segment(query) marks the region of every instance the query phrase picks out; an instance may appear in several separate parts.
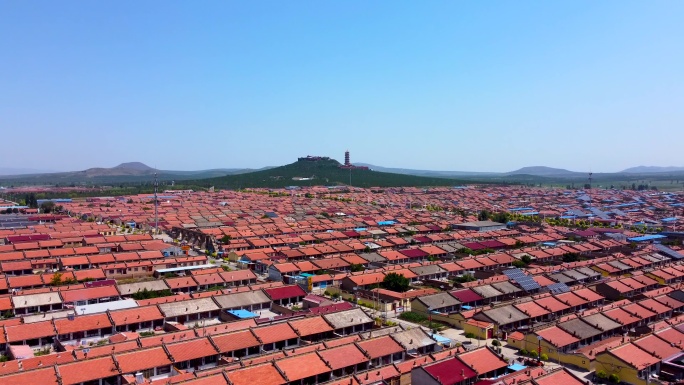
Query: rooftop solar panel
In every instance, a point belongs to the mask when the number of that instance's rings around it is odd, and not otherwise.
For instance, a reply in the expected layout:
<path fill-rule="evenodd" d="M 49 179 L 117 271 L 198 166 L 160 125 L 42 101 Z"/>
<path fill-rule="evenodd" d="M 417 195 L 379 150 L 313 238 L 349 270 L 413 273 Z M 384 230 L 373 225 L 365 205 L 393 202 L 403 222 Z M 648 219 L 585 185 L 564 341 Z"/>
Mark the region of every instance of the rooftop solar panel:
<path fill-rule="evenodd" d="M 530 291 L 539 289 L 541 287 L 535 281 L 530 279 L 529 281 L 518 282 L 522 288 L 526 291 Z"/>
<path fill-rule="evenodd" d="M 679 260 L 684 258 L 684 255 L 664 245 L 660 244 L 654 244 L 654 245 L 658 250 L 660 253 L 668 257 Z"/>
<path fill-rule="evenodd" d="M 551 293 L 555 294 L 559 294 L 567 292 L 571 291 L 570 290 L 570 289 L 566 284 L 562 283 L 556 283 L 549 285 L 546 287 Z"/>

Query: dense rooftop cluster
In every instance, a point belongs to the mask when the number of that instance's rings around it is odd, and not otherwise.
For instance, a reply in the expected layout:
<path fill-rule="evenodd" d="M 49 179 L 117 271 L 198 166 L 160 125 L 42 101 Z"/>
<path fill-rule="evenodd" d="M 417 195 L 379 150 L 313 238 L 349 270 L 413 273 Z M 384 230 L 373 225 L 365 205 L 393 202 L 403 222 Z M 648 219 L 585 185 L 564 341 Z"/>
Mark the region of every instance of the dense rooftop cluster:
<path fill-rule="evenodd" d="M 512 357 L 505 357 L 494 347 L 459 346 L 426 328 L 393 325 L 380 318 L 392 319 L 408 312 L 486 339 L 497 338 L 522 352 L 539 350 L 551 359 L 639 384 L 662 377 L 681 378 L 684 296 L 681 233 L 677 233 L 684 197 L 676 194 L 609 190 L 561 190 L 514 187 L 351 189 L 315 187 L 292 189 L 206 192 L 165 192 L 159 196 L 158 219 L 154 217 L 154 198 L 149 195 L 95 198 L 60 203 L 62 213 L 24 216 L 16 227 L 0 229 L 0 346 L 5 353 L 0 369 L 0 383 L 87 384 L 177 383 L 200 384 L 288 383 L 380 384 L 384 383 L 447 384 L 497 383 L 567 384 L 586 383 L 567 370 L 511 369 Z M 410 284 L 406 291 L 389 291 L 382 282 L 392 273 L 403 275 Z M 166 236 L 153 236 L 155 222 Z"/>

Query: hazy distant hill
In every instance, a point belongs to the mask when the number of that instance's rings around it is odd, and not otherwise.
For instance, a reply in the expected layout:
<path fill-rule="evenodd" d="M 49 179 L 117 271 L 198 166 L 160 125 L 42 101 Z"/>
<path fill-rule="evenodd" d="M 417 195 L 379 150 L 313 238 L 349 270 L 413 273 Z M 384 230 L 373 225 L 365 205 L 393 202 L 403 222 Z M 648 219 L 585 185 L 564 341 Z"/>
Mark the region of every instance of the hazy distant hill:
<path fill-rule="evenodd" d="M 110 168 L 90 168 L 86 170 L 78 172 L 87 177 L 119 176 L 140 175 L 153 175 L 154 173 L 159 171 L 140 162 L 131 162 L 127 163 L 123 163 L 117 166 Z M 74 174 L 73 171 L 69 173 L 59 173 L 67 176 Z"/>
<path fill-rule="evenodd" d="M 501 175 L 500 173 L 486 172 L 455 171 L 444 171 L 426 170 L 383 167 L 365 163 L 355 163 L 356 165 L 369 167 L 371 169 L 376 171 L 400 174 L 414 175 L 419 176 L 445 177 L 480 176 L 488 176 Z"/>
<path fill-rule="evenodd" d="M 446 178 L 426 177 L 369 170 L 351 170 L 339 168 L 340 162 L 327 158 L 315 161 L 299 160 L 291 164 L 259 171 L 202 180 L 196 180 L 191 183 L 222 188 L 244 188 L 255 187 L 274 188 L 290 186 L 331 185 L 349 185 L 351 175 L 351 186 L 363 187 L 418 186 L 450 186 L 465 182 Z"/>
<path fill-rule="evenodd" d="M 515 175 L 520 174 L 538 176 L 543 176 L 547 177 L 552 176 L 554 177 L 567 176 L 569 177 L 574 176 L 584 175 L 584 173 L 580 173 L 571 171 L 564 169 L 553 168 L 544 166 L 532 166 L 528 167 L 524 167 L 520 169 L 506 173 L 506 175 Z"/>
<path fill-rule="evenodd" d="M 524 167 L 518 170 L 504 173 L 490 172 L 453 171 L 440 171 L 396 168 L 390 168 L 363 163 L 357 163 L 377 171 L 421 176 L 442 177 L 463 177 L 468 179 L 479 178 L 489 178 L 504 177 L 514 175 L 522 175 L 547 177 L 551 176 L 556 177 L 575 177 L 585 175 L 584 173 L 580 173 L 567 170 L 542 166 L 538 166 Z"/>
<path fill-rule="evenodd" d="M 152 172 L 157 171 L 157 170 L 141 162 L 125 162 L 127 163 L 122 163 L 117 166 L 113 167 L 113 169 L 132 170 L 138 170 L 142 172 Z"/>
<path fill-rule="evenodd" d="M 192 179 L 203 179 L 254 171 L 250 169 L 215 169 L 209 170 L 187 171 L 157 170 L 140 162 L 128 162 L 109 168 L 96 167 L 81 171 L 50 173 L 41 173 L 0 176 L 0 184 L 9 185 L 30 185 L 75 184 L 79 185 L 86 184 L 108 184 L 134 182 L 139 183 L 151 182 L 156 172 L 160 181 L 178 181 Z"/>
<path fill-rule="evenodd" d="M 1 167 L 0 168 L 0 175 L 21 175 L 30 174 L 49 173 L 53 173 L 58 171 L 50 170 L 44 170 L 24 168 Z"/>
<path fill-rule="evenodd" d="M 676 167 L 672 166 L 668 167 L 650 166 L 638 166 L 623 170 L 622 173 L 656 173 L 671 172 L 675 172 L 684 171 L 684 167 Z"/>
<path fill-rule="evenodd" d="M 332 159 L 326 158 L 318 161 L 299 161 L 285 166 L 264 168 L 257 170 L 251 169 L 227 168 L 192 171 L 157 170 L 140 162 L 128 162 L 109 168 L 99 167 L 73 172 L 39 173 L 0 176 L 0 186 L 41 185 L 126 185 L 150 185 L 156 172 L 160 182 L 176 181 L 180 184 L 189 184 L 208 187 L 214 185 L 220 188 L 305 186 L 314 185 L 349 185 L 350 170 L 339 168 L 340 163 Z M 417 186 L 443 186 L 473 183 L 484 183 L 566 185 L 588 183 L 588 173 L 541 166 L 526 167 L 506 173 L 491 173 L 456 171 L 439 171 L 393 168 L 364 164 L 357 164 L 367 166 L 372 170 L 351 170 L 352 185 L 360 187 Z M 625 170 L 620 173 L 593 173 L 594 185 L 623 186 L 644 180 L 664 181 L 661 187 L 677 188 L 672 182 L 684 177 L 684 167 L 647 167 L 641 166 Z"/>

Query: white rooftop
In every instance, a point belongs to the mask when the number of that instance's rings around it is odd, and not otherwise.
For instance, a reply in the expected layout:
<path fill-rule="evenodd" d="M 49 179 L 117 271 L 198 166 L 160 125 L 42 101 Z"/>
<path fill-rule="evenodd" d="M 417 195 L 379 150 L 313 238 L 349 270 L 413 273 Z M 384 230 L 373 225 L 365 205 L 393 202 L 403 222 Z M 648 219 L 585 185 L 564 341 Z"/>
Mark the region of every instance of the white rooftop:
<path fill-rule="evenodd" d="M 102 313 L 108 310 L 117 310 L 138 307 L 138 305 L 136 301 L 132 299 L 124 299 L 126 300 L 121 300 L 101 303 L 88 305 L 78 306 L 74 306 L 74 310 L 76 314 L 81 315 L 85 315 L 98 313 Z"/>

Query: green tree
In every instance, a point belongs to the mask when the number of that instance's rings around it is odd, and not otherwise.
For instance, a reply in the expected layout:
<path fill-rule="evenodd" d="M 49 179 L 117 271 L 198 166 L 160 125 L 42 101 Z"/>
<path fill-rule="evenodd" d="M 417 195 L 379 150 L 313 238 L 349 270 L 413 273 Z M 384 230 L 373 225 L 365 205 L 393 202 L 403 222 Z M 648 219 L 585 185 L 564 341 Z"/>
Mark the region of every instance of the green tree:
<path fill-rule="evenodd" d="M 382 287 L 388 290 L 391 290 L 397 292 L 404 292 L 408 291 L 410 284 L 409 279 L 400 274 L 394 273 L 388 273 L 384 278 L 382 283 Z"/>
<path fill-rule="evenodd" d="M 58 272 L 54 274 L 50 281 L 50 284 L 53 286 L 58 286 L 62 284 L 62 276 L 63 274 Z"/>
<path fill-rule="evenodd" d="M 502 223 L 506 223 L 509 222 L 510 218 L 510 214 L 505 212 L 497 212 L 492 216 L 492 220 L 496 222 Z"/>
<path fill-rule="evenodd" d="M 423 315 L 412 311 L 408 311 L 401 313 L 399 316 L 400 319 L 411 322 L 418 323 L 425 321 L 428 318 Z"/>
<path fill-rule="evenodd" d="M 483 221 L 490 219 L 491 215 L 491 213 L 487 210 L 481 210 L 478 214 L 478 220 Z"/>
<path fill-rule="evenodd" d="M 522 268 L 526 267 L 526 265 L 523 261 L 519 260 L 516 260 L 512 262 L 512 265 L 517 268 Z"/>
<path fill-rule="evenodd" d="M 25 197 L 25 205 L 29 207 L 30 208 L 38 208 L 37 199 L 34 193 L 31 193 Z"/>
<path fill-rule="evenodd" d="M 225 244 L 229 244 L 231 240 L 231 236 L 227 235 L 224 235 L 220 240 L 221 243 Z"/>
<path fill-rule="evenodd" d="M 454 280 L 455 281 L 459 283 L 463 283 L 475 281 L 476 279 L 473 275 L 467 274 L 463 274 L 463 275 L 455 277 Z"/>
<path fill-rule="evenodd" d="M 350 266 L 351 272 L 358 272 L 366 270 L 362 264 L 351 264 Z"/>
<path fill-rule="evenodd" d="M 44 213 L 50 213 L 54 211 L 55 203 L 51 201 L 45 201 L 47 202 L 43 202 L 40 206 L 40 211 Z"/>
<path fill-rule="evenodd" d="M 529 265 L 532 261 L 531 257 L 528 255 L 526 254 L 521 257 L 521 261 L 527 265 Z"/>

